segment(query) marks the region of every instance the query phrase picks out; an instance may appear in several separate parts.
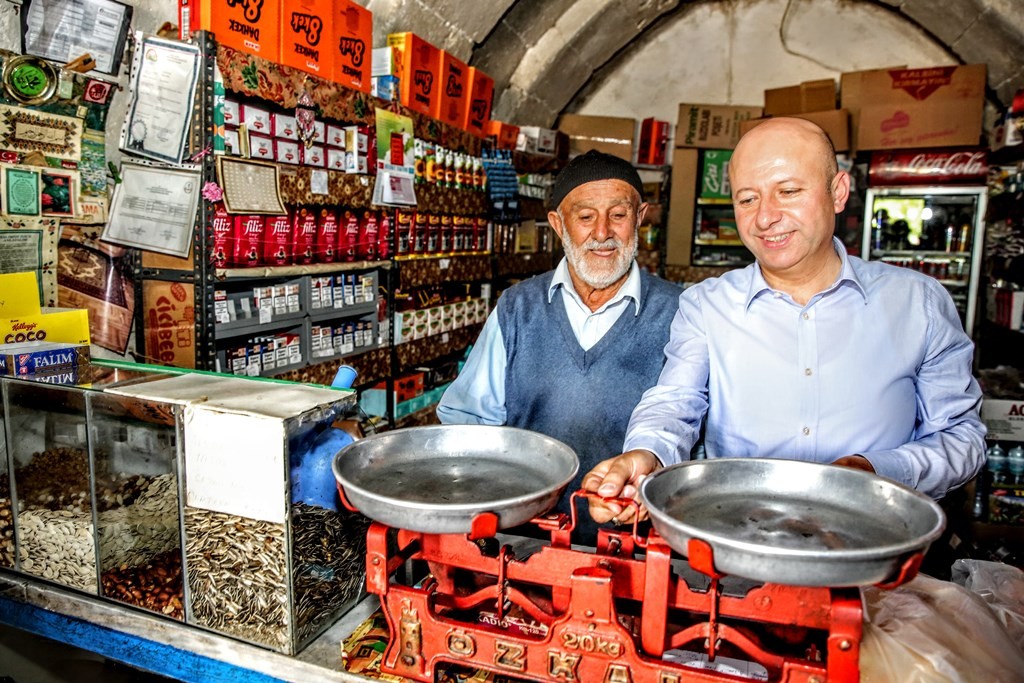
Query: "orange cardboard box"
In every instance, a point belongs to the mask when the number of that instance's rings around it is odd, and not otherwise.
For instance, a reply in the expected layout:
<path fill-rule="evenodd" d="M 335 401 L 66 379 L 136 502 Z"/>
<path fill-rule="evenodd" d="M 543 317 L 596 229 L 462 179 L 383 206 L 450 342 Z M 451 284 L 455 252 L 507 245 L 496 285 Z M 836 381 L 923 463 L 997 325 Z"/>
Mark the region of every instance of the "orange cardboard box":
<path fill-rule="evenodd" d="M 281 34 L 280 63 L 319 76 L 328 77 L 331 73 L 333 53 L 331 35 L 332 29 L 331 0 L 289 0 L 281 3 Z"/>
<path fill-rule="evenodd" d="M 428 116 L 432 116 L 436 108 L 436 103 L 441 88 L 439 76 L 441 67 L 441 50 L 411 32 L 391 34 L 388 37 L 388 46 L 396 48 L 394 55 L 399 60 L 398 70 L 400 81 L 400 100 L 405 106 Z"/>
<path fill-rule="evenodd" d="M 281 21 L 281 0 L 267 0 L 229 3 L 225 0 L 179 0 L 179 5 L 191 8 L 188 12 L 191 31 L 205 30 L 213 33 L 219 44 L 246 52 L 276 63 L 280 62 Z"/>
<path fill-rule="evenodd" d="M 470 73 L 467 65 L 446 51 L 442 51 L 439 90 L 433 117 L 453 126 L 462 127 L 465 116 Z"/>
<path fill-rule="evenodd" d="M 372 47 L 372 12 L 350 0 L 332 0 L 331 21 L 333 28 L 331 46 L 334 51 L 330 76 L 331 80 L 356 90 L 369 93 L 371 85 Z"/>
<path fill-rule="evenodd" d="M 489 120 L 484 129 L 486 137 L 495 136 L 497 147 L 500 149 L 515 149 L 519 133 L 520 127 L 496 120 Z"/>
<path fill-rule="evenodd" d="M 493 79 L 485 73 L 474 67 L 469 67 L 469 85 L 467 99 L 467 104 L 461 126 L 468 131 L 483 136 L 491 113 L 494 85 Z"/>

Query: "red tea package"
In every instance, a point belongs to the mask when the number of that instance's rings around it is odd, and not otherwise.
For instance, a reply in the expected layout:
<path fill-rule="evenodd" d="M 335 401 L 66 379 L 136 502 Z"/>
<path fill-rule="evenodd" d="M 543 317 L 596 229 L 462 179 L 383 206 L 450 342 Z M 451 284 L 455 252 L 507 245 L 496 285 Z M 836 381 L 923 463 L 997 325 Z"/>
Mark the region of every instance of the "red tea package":
<path fill-rule="evenodd" d="M 339 260 L 350 262 L 357 260 L 357 247 L 359 239 L 359 217 L 355 211 L 350 209 L 347 209 L 342 212 L 340 219 L 338 247 L 339 256 Z"/>
<path fill-rule="evenodd" d="M 234 251 L 234 241 L 233 220 L 221 203 L 214 211 L 212 222 L 214 242 L 213 249 L 213 258 L 214 266 L 218 268 L 224 268 L 229 265 Z"/>
<path fill-rule="evenodd" d="M 439 251 L 444 252 L 451 252 L 454 245 L 454 234 L 453 230 L 454 226 L 452 215 L 446 213 L 440 216 L 440 228 Z"/>
<path fill-rule="evenodd" d="M 426 251 L 429 253 L 436 253 L 440 251 L 441 245 L 441 217 L 436 214 L 428 214 L 428 221 L 426 239 Z"/>
<path fill-rule="evenodd" d="M 319 263 L 332 263 L 339 259 L 335 256 L 338 246 L 338 217 L 334 210 L 327 208 L 321 208 L 317 213 L 317 223 L 315 243 L 315 261 Z"/>
<path fill-rule="evenodd" d="M 360 222 L 357 249 L 357 260 L 375 260 L 377 257 L 377 248 L 379 228 L 378 216 L 376 211 L 368 210 L 363 212 Z"/>
<path fill-rule="evenodd" d="M 234 217 L 234 239 L 232 265 L 239 267 L 253 267 L 259 265 L 265 228 L 265 220 L 263 215 L 239 215 Z"/>
<path fill-rule="evenodd" d="M 391 221 L 389 211 L 380 211 L 378 223 L 378 235 L 377 258 L 383 260 L 390 258 L 391 248 L 390 236 L 391 230 Z"/>
<path fill-rule="evenodd" d="M 263 260 L 264 265 L 277 266 L 291 265 L 292 260 L 292 216 L 287 215 L 269 216 L 265 222 Z"/>
<path fill-rule="evenodd" d="M 414 212 L 398 209 L 396 213 L 397 249 L 397 254 L 402 255 L 412 253 L 413 248 L 414 220 Z"/>
<path fill-rule="evenodd" d="M 314 249 L 317 226 L 316 214 L 308 208 L 303 207 L 296 211 L 293 218 L 293 235 L 292 239 L 293 249 L 293 260 L 296 265 L 307 265 L 314 262 Z"/>

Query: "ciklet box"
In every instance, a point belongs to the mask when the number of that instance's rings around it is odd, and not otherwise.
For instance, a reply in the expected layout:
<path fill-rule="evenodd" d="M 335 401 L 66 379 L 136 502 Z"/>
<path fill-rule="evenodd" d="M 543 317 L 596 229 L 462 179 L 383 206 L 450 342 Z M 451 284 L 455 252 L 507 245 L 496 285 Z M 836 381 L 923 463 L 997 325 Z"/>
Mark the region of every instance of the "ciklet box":
<path fill-rule="evenodd" d="M 28 341 L 18 344 L 0 344 L 0 375 L 20 376 L 50 373 L 88 364 L 90 356 L 89 346 L 84 344 L 44 341 Z"/>

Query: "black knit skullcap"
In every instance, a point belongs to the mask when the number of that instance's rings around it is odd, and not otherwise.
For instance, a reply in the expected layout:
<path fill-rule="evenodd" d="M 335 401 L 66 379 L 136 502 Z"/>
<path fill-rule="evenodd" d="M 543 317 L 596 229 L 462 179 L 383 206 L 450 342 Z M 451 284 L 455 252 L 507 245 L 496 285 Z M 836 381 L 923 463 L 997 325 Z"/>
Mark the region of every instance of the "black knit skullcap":
<path fill-rule="evenodd" d="M 624 181 L 635 189 L 642 198 L 643 186 L 640 176 L 631 163 L 619 157 L 595 150 L 591 150 L 574 158 L 555 177 L 548 206 L 553 210 L 557 209 L 562 200 L 574 189 L 588 182 L 613 179 Z"/>

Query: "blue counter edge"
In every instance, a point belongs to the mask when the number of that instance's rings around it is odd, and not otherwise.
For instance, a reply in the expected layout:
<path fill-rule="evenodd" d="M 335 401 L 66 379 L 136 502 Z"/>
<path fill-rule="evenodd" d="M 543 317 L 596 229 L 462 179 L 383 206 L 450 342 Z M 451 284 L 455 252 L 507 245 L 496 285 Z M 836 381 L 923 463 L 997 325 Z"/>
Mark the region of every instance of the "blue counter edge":
<path fill-rule="evenodd" d="M 199 683 L 279 683 L 281 679 L 241 668 L 166 644 L 127 634 L 73 617 L 49 611 L 27 603 L 0 596 L 0 622 L 18 629 L 77 647 L 149 672 L 183 681 Z"/>

